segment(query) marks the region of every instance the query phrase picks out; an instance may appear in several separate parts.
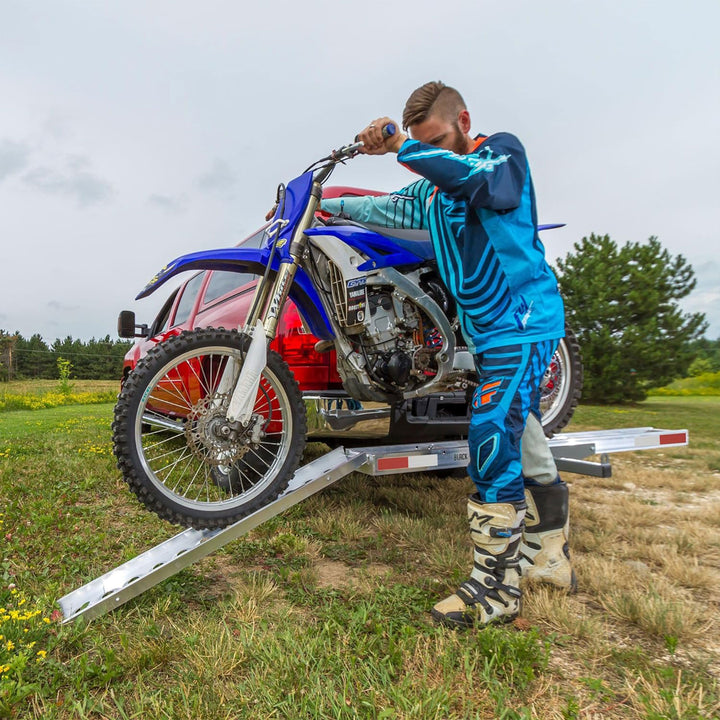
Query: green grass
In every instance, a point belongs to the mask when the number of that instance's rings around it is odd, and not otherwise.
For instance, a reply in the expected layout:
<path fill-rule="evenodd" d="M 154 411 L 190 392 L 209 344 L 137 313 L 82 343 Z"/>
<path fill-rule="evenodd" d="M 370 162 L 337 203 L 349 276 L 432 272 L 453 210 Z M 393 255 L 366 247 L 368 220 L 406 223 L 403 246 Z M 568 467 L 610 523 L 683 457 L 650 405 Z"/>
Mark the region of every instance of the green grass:
<path fill-rule="evenodd" d="M 717 680 L 719 630 L 714 617 L 720 544 L 720 482 L 710 465 L 720 459 L 720 398 L 654 398 L 633 408 L 581 407 L 570 430 L 646 425 L 690 429 L 691 448 L 626 454 L 614 460 L 615 477 L 605 480 L 571 476 L 572 549 L 581 584 L 580 594 L 570 597 L 540 589 L 527 591 L 523 615 L 516 624 L 461 633 L 435 626 L 428 611 L 466 576 L 471 558 L 463 515 L 469 482 L 417 475 L 378 479 L 356 474 L 283 514 L 92 623 L 58 624 L 55 600 L 179 531 L 144 510 L 130 494 L 115 467 L 110 445 L 112 403 L 0 414 L 0 609 L 0 717 L 56 719 L 195 718 L 226 720 L 240 718 L 708 718 L 720 716 Z M 642 563 L 648 574 L 628 570 L 627 562 Z M 697 494 L 703 496 L 702 512 L 692 509 Z M 312 444 L 309 453 L 322 453 L 323 446 Z"/>
<path fill-rule="evenodd" d="M 697 449 L 714 449 L 720 451 L 720 397 L 710 396 L 694 397 L 665 396 L 649 398 L 644 402 L 628 406 L 615 406 L 581 405 L 577 410 L 569 430 L 586 430 L 617 427 L 630 427 L 651 426 L 662 429 L 690 429 L 692 446 Z"/>

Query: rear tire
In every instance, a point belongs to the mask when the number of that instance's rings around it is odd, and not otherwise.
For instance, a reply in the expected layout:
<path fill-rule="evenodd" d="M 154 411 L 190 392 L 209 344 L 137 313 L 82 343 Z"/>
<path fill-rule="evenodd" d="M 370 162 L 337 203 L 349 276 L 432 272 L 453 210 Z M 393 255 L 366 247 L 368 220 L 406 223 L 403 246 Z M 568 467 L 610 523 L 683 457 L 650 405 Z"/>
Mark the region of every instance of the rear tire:
<path fill-rule="evenodd" d="M 226 527 L 274 500 L 285 490 L 302 457 L 306 433 L 305 407 L 297 384 L 287 365 L 276 352 L 269 351 L 251 418 L 246 428 L 227 423 L 226 412 L 231 392 L 218 392 L 221 377 L 228 362 L 236 362 L 235 377 L 240 369 L 251 338 L 234 331 L 207 328 L 183 333 L 152 348 L 128 377 L 118 398 L 113 423 L 113 442 L 119 468 L 132 491 L 149 509 L 170 522 L 200 529 Z"/>
<path fill-rule="evenodd" d="M 547 438 L 562 429 L 570 422 L 581 396 L 583 381 L 583 368 L 579 345 L 571 328 L 567 327 L 565 338 L 561 339 L 546 371 L 541 386 L 541 396 L 540 405 L 542 426 Z"/>

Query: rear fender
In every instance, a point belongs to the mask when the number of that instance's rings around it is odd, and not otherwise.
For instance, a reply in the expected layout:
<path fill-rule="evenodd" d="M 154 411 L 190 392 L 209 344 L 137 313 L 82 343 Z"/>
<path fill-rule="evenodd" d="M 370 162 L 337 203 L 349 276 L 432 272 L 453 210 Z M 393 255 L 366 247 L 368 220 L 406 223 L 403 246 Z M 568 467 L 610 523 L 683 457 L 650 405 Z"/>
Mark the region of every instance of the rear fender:
<path fill-rule="evenodd" d="M 137 296 L 136 300 L 147 297 L 172 278 L 183 272 L 194 270 L 218 270 L 252 274 L 263 276 L 268 262 L 269 250 L 265 248 L 260 249 L 238 247 L 203 251 L 189 254 L 177 258 L 160 270 Z M 298 268 L 289 295 L 306 322 L 312 334 L 323 340 L 333 340 L 334 334 L 320 299 L 310 279 L 302 268 Z M 274 257 L 271 269 L 277 272 L 280 265 L 280 258 Z"/>

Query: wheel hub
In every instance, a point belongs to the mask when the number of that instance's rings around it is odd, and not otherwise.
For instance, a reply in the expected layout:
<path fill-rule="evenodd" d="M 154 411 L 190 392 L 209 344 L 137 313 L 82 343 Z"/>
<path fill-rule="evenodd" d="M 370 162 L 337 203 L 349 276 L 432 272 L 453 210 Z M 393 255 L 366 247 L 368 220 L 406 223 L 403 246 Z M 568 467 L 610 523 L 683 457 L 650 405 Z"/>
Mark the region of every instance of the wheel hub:
<path fill-rule="evenodd" d="M 188 416 L 185 429 L 188 447 L 200 459 L 217 467 L 230 465 L 243 457 L 250 447 L 249 430 L 253 429 L 255 423 L 251 423 L 247 428 L 238 427 L 227 420 L 226 414 L 230 398 L 228 394 L 220 396 L 214 396 L 202 399 L 195 404 Z"/>
<path fill-rule="evenodd" d="M 557 359 L 554 357 L 550 364 L 546 370 L 541 385 L 541 406 L 548 407 L 552 404 L 559 393 L 562 381 L 563 369 Z"/>

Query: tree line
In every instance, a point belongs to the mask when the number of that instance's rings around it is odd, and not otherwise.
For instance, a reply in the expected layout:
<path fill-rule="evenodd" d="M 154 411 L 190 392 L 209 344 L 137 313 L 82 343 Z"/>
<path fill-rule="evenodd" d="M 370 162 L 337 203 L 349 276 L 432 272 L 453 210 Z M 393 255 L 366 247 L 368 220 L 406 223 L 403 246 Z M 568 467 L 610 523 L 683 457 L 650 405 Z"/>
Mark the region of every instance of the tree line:
<path fill-rule="evenodd" d="M 72 377 L 76 379 L 112 379 L 121 377 L 124 356 L 132 345 L 131 341 L 112 340 L 109 335 L 103 338 L 86 341 L 75 339 L 69 336 L 64 339 L 57 339 L 49 345 L 38 333 L 27 339 L 19 333 L 9 333 L 0 329 L 0 381 L 15 379 L 58 379 L 58 360 L 68 361 L 72 367 Z"/>
<path fill-rule="evenodd" d="M 694 359 L 690 365 L 687 372 L 687 376 L 692 377 L 696 377 L 706 373 L 720 373 L 720 338 L 713 340 L 702 338 L 694 342 L 691 346 L 694 355 Z"/>

